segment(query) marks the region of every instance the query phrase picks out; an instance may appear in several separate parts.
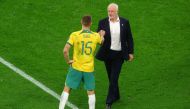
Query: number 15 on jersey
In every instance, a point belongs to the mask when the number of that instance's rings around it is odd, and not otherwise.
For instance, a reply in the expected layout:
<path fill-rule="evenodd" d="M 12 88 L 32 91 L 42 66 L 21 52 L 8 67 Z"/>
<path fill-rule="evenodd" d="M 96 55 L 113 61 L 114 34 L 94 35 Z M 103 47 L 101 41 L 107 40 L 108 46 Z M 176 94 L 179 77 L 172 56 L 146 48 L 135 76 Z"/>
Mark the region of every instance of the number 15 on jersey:
<path fill-rule="evenodd" d="M 82 46 L 82 50 L 81 55 L 87 54 L 85 55 L 91 55 L 92 53 L 92 46 L 91 48 L 92 41 L 88 41 L 88 42 L 81 41 Z"/>

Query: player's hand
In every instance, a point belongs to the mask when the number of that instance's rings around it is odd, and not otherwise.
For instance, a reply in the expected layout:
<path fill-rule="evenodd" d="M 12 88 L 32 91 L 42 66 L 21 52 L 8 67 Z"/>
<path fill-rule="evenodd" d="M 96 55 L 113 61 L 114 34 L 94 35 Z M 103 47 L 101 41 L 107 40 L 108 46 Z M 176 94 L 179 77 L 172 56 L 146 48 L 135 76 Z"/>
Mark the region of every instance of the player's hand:
<path fill-rule="evenodd" d="M 133 54 L 129 54 L 129 61 L 132 61 L 134 58 Z"/>
<path fill-rule="evenodd" d="M 73 60 L 69 60 L 67 63 L 67 64 L 72 65 L 72 64 L 74 61 Z"/>
<path fill-rule="evenodd" d="M 104 36 L 105 35 L 105 31 L 103 30 L 101 30 L 98 32 L 100 36 Z"/>

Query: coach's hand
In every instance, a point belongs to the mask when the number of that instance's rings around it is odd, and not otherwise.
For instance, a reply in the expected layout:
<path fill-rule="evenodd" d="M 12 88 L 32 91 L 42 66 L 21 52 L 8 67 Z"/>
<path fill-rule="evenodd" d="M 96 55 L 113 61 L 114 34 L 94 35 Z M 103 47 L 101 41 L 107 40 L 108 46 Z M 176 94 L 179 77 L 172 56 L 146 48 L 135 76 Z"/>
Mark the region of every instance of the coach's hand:
<path fill-rule="evenodd" d="M 129 61 L 132 61 L 134 58 L 133 54 L 129 54 Z"/>
<path fill-rule="evenodd" d="M 105 31 L 104 30 L 100 30 L 98 33 L 101 35 L 99 36 L 104 36 L 105 35 Z"/>

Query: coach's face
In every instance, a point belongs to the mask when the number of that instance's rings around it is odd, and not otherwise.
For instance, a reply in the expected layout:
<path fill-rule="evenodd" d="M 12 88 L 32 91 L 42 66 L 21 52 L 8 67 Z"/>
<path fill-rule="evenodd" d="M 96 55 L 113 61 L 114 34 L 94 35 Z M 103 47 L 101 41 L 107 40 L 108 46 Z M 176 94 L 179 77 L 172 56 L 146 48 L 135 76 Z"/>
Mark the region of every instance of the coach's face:
<path fill-rule="evenodd" d="M 112 6 L 108 7 L 108 15 L 111 20 L 116 19 L 117 19 L 118 15 L 118 11 L 116 7 L 115 6 Z"/>

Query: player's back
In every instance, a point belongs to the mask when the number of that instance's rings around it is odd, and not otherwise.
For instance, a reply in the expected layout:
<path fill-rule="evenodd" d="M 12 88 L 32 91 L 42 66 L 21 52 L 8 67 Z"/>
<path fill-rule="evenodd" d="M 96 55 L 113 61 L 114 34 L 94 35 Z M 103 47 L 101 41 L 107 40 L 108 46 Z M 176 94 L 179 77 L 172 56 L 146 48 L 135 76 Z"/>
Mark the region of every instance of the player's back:
<path fill-rule="evenodd" d="M 94 70 L 94 54 L 96 47 L 96 45 L 101 43 L 101 41 L 100 37 L 98 33 L 87 30 L 83 30 L 75 32 L 74 32 L 71 34 L 69 39 L 68 42 L 69 43 L 72 45 L 73 45 L 74 53 L 73 51 L 73 56 L 74 64 L 73 62 L 72 67 L 80 71 L 89 72 L 93 72 Z"/>

